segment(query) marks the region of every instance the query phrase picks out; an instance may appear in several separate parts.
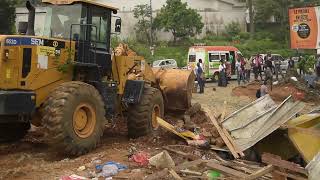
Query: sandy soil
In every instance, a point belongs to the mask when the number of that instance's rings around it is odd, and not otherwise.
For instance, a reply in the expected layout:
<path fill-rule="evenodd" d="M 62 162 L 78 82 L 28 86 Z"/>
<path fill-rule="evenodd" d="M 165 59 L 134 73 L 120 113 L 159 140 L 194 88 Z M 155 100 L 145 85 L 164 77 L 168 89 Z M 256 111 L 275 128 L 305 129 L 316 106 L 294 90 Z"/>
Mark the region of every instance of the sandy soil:
<path fill-rule="evenodd" d="M 128 159 L 129 149 L 134 148 L 140 151 L 144 151 L 148 153 L 152 156 L 161 151 L 162 145 L 179 144 L 184 144 L 181 140 L 175 137 L 171 134 L 162 130 L 157 136 L 150 136 L 132 140 L 127 138 L 126 124 L 124 120 L 120 120 L 115 128 L 111 128 L 107 129 L 98 148 L 89 154 L 75 158 L 62 155 L 56 153 L 45 143 L 41 137 L 41 128 L 36 131 L 27 135 L 24 139 L 19 142 L 7 144 L 0 144 L 0 179 L 15 179 L 19 180 L 34 179 L 58 179 L 66 175 L 76 174 L 82 176 L 91 177 L 90 173 L 94 171 L 95 167 L 94 160 L 101 160 L 101 162 L 114 161 L 122 163 L 129 166 L 129 170 L 123 171 L 117 175 L 131 179 L 142 179 L 143 177 L 156 171 L 156 169 L 149 167 L 141 167 Z M 255 99 L 256 85 L 251 85 L 247 88 L 243 87 L 238 87 L 234 81 L 229 86 L 224 88 L 218 87 L 214 84 L 210 83 L 206 83 L 205 94 L 194 94 L 193 99 L 193 103 L 200 102 L 202 106 L 206 106 L 213 110 L 218 114 L 222 111 L 224 101 L 227 101 L 227 114 L 232 112 L 240 108 Z M 81 166 L 86 166 L 86 169 L 82 171 L 76 171 Z M 180 161 L 175 156 L 174 161 Z"/>

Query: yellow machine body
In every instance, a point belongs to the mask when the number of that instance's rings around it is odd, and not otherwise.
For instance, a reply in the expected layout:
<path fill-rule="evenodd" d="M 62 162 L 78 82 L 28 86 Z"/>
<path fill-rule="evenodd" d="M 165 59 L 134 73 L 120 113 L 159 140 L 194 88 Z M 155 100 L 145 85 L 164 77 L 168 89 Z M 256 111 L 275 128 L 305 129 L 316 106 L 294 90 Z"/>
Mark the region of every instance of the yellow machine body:
<path fill-rule="evenodd" d="M 288 133 L 290 139 L 301 155 L 306 162 L 310 162 L 317 154 L 320 150 L 320 113 L 316 113 L 312 114 L 305 114 L 298 117 L 287 122 L 288 126 L 289 126 Z"/>

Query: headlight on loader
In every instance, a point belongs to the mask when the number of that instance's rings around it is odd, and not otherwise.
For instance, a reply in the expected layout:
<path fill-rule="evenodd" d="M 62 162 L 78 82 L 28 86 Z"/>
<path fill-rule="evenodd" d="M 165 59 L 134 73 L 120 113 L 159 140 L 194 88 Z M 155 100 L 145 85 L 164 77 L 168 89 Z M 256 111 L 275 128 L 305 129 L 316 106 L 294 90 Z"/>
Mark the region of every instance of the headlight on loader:
<path fill-rule="evenodd" d="M 6 49 L 4 51 L 4 60 L 8 60 L 9 58 L 9 51 L 10 50 Z"/>

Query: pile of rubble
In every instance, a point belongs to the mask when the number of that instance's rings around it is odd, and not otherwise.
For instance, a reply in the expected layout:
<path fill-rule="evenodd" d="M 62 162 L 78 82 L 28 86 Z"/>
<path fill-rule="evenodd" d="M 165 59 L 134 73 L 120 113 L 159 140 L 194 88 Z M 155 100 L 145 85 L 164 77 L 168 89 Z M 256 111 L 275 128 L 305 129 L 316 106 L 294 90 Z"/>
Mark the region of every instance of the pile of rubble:
<path fill-rule="evenodd" d="M 180 145 L 164 146 L 163 149 L 172 155 L 184 157 L 184 161 L 176 166 L 164 167 L 164 169 L 145 178 L 150 180 L 155 179 L 219 179 L 284 179 L 288 178 L 295 179 L 308 179 L 308 173 L 306 169 L 297 164 L 281 159 L 281 157 L 273 154 L 263 153 L 256 162 L 246 160 L 245 152 L 251 151 L 254 145 L 275 131 L 280 128 L 294 128 L 285 125 L 287 121 L 293 118 L 303 109 L 304 105 L 301 101 L 296 101 L 290 96 L 281 103 L 277 105 L 268 95 L 251 103 L 226 117 L 225 108 L 221 114 L 216 114 L 209 108 L 203 108 L 198 104 L 196 104 L 184 114 L 184 121 L 178 121 L 172 125 L 162 119 L 158 118 L 160 126 L 180 137 L 186 142 L 186 145 Z M 225 101 L 224 107 L 227 105 Z"/>
<path fill-rule="evenodd" d="M 168 116 L 163 119 L 159 117 L 157 119 L 160 126 L 164 131 L 162 132 L 173 136 L 163 136 L 163 138 L 172 138 L 178 141 L 172 145 L 168 142 L 155 146 L 156 148 L 146 152 L 145 146 L 133 146 L 129 148 L 129 153 L 128 157 L 132 164 L 128 166 L 115 162 L 108 162 L 104 163 L 100 162 L 95 166 L 96 170 L 92 175 L 93 179 L 143 179 L 147 180 L 164 179 L 173 179 L 177 180 L 186 179 L 208 179 L 212 180 L 221 179 L 260 179 L 264 180 L 271 179 L 276 179 L 283 180 L 288 178 L 300 180 L 313 179 L 317 179 L 319 172 L 319 158 L 307 157 L 304 147 L 305 143 L 301 145 L 299 139 L 295 139 L 297 134 L 294 135 L 290 134 L 304 132 L 313 143 L 313 148 L 307 148 L 307 154 L 318 154 L 312 150 L 320 149 L 320 144 L 317 136 L 314 137 L 315 129 L 308 129 L 302 124 L 309 120 L 320 119 L 320 114 L 315 111 L 295 118 L 298 113 L 303 109 L 304 104 L 290 96 L 279 104 L 273 101 L 268 94 L 234 112 L 228 115 L 226 113 L 226 108 L 227 102 L 224 103 L 222 113 L 215 112 L 209 107 L 203 107 L 199 104 L 195 104 L 183 115 L 179 118 L 174 120 Z M 259 143 L 271 134 L 280 129 L 288 129 L 288 136 L 293 136 L 292 140 L 306 162 L 312 161 L 308 166 L 308 170 L 299 164 L 287 160 L 277 154 L 272 154 L 267 151 L 261 153 L 255 151 L 255 145 Z M 260 153 L 257 158 L 249 160 L 250 152 Z M 81 179 L 81 177 L 75 176 L 74 177 L 68 176 L 62 180 Z M 279 139 L 273 139 L 274 142 L 266 145 L 273 146 Z M 138 173 L 142 175 L 138 178 L 131 174 Z M 278 151 L 281 151 L 287 147 L 277 147 Z M 79 167 L 78 172 L 84 168 Z"/>

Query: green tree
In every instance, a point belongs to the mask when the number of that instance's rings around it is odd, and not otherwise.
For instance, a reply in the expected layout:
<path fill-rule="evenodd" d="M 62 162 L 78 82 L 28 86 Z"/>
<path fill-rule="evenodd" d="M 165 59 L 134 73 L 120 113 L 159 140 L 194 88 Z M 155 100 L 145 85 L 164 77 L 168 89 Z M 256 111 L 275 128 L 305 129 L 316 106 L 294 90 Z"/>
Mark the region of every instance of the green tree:
<path fill-rule="evenodd" d="M 135 27 L 135 31 L 137 40 L 141 42 L 148 42 L 150 45 L 151 41 L 150 33 L 151 31 L 151 24 L 150 20 L 151 14 L 151 9 L 149 5 L 145 4 L 141 5 L 139 5 L 135 6 L 134 11 L 133 9 L 134 17 L 139 20 L 138 21 Z"/>
<path fill-rule="evenodd" d="M 226 24 L 225 30 L 227 35 L 232 38 L 233 37 L 234 37 L 240 34 L 241 30 L 239 22 L 236 22 L 234 21 L 232 22 L 227 25 Z"/>
<path fill-rule="evenodd" d="M 172 32 L 174 39 L 175 43 L 177 39 L 181 38 L 192 37 L 201 32 L 204 25 L 201 20 L 201 16 L 193 9 L 189 8 L 187 8 L 187 3 L 182 3 L 181 0 L 167 0 L 165 5 L 161 8 L 160 12 L 157 15 L 155 19 L 154 24 L 157 29 L 163 29 L 168 32 Z"/>
<path fill-rule="evenodd" d="M 15 19 L 16 17 L 15 12 L 15 8 L 17 1 L 13 0 L 1 0 L 0 3 L 0 20 L 1 24 L 0 29 L 0 34 L 11 34 L 15 33 Z"/>
<path fill-rule="evenodd" d="M 288 9 L 292 7 L 303 7 L 313 5 L 320 5 L 320 4 L 319 0 L 266 0 L 253 0 L 254 7 L 255 11 L 255 21 L 256 23 L 265 24 L 268 22 L 266 21 L 272 17 L 274 17 L 276 21 L 276 22 L 280 24 L 280 29 L 282 36 L 279 37 L 284 37 L 286 41 L 289 34 L 288 29 L 289 24 Z"/>
<path fill-rule="evenodd" d="M 26 1 L 28 0 L 14 0 L 16 1 L 16 5 L 19 7 L 24 7 L 26 5 Z M 42 2 L 42 0 L 29 0 L 32 4 L 36 5 L 40 5 Z"/>

